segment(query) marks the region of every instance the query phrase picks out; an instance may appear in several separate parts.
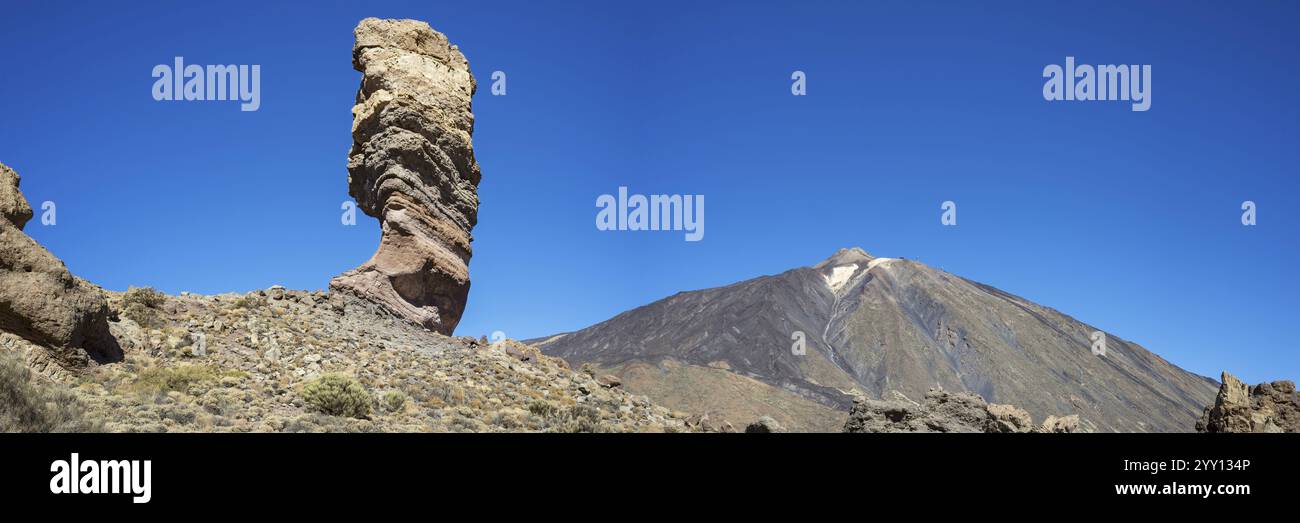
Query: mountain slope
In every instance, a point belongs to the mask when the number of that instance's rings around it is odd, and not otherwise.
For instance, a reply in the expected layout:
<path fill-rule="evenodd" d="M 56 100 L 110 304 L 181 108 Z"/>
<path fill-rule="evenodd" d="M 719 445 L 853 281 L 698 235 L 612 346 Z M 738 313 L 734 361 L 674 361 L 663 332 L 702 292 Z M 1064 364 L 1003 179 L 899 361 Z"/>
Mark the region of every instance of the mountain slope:
<path fill-rule="evenodd" d="M 1090 334 L 1098 329 L 1014 295 L 909 260 L 876 258 L 857 248 L 844 249 L 819 264 L 717 288 L 681 293 L 624 313 L 587 329 L 535 342 L 545 353 L 565 358 L 573 364 L 589 363 L 618 374 L 652 365 L 664 369 L 684 365 L 722 370 L 769 385 L 768 394 L 755 394 L 743 410 L 717 398 L 725 380 L 715 376 L 676 386 L 671 395 L 662 386 L 629 384 L 630 389 L 685 411 L 681 396 L 696 396 L 691 406 L 724 416 L 761 412 L 802 430 L 836 430 L 814 411 L 827 408 L 848 412 L 854 392 L 878 398 L 893 390 L 918 399 L 931 387 L 973 392 L 990 402 L 1015 404 L 1040 419 L 1050 415 L 1078 414 L 1104 431 L 1191 431 L 1202 407 L 1213 399 L 1217 383 L 1176 367 L 1138 345 L 1107 334 L 1105 356 L 1092 355 Z M 764 412 L 762 405 L 792 393 L 803 401 L 779 401 L 785 411 Z M 804 355 L 791 349 L 798 332 L 804 336 Z M 665 370 L 663 376 L 682 374 Z"/>

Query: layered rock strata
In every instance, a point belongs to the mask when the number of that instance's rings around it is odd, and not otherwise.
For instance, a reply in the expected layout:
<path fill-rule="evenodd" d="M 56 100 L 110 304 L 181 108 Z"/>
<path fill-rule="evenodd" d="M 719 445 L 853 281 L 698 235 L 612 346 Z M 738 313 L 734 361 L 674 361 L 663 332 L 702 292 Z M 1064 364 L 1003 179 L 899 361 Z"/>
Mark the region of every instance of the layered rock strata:
<path fill-rule="evenodd" d="M 368 262 L 331 280 L 330 290 L 348 293 L 377 304 L 394 315 L 444 334 L 452 334 L 463 313 L 470 284 L 468 265 L 471 255 L 471 231 L 477 221 L 479 170 L 472 148 L 473 117 L 470 100 L 477 87 L 464 55 L 443 35 L 421 21 L 367 18 L 356 27 L 353 66 L 364 74 L 353 111 L 353 143 L 349 156 L 349 191 L 363 212 L 380 220 L 382 233 L 379 249 Z"/>

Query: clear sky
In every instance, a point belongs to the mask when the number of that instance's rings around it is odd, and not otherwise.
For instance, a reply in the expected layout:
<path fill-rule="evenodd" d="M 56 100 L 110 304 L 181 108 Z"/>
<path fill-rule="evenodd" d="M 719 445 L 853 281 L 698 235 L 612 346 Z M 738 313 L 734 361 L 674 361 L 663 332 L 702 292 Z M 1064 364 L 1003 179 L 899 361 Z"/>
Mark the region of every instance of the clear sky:
<path fill-rule="evenodd" d="M 638 4 L 534 2 L 166 2 L 78 3 L 8 0 L 0 40 L 0 160 L 19 171 L 28 200 L 56 202 L 58 225 L 26 228 L 79 275 L 112 290 L 147 284 L 171 293 L 247 291 L 276 284 L 311 290 L 371 257 L 379 237 L 377 221 L 361 214 L 356 227 L 341 226 L 352 105 L 360 76 L 350 65 L 353 26 L 365 16 L 425 19 L 463 48 L 479 81 L 474 146 L 483 171 L 468 309 L 457 334 L 526 338 L 577 329 L 676 292 L 720 285 L 818 262 L 841 247 L 857 245 L 878 256 L 906 256 L 1020 295 L 1141 344 L 1190 371 L 1212 376 L 1226 368 L 1249 381 L 1300 377 L 1295 315 L 1300 306 L 1297 190 L 1300 8 L 1296 2 L 886 2 L 647 2 Z M 595 229 L 595 199 L 621 186 L 642 194 L 704 194 L 707 202 L 704 241 L 686 243 L 681 232 L 605 232 Z M 156 102 L 151 96 L 152 68 L 179 56 L 192 64 L 261 64 L 261 109 L 242 113 L 233 102 Z M 1043 68 L 1070 56 L 1081 64 L 1151 64 L 1151 110 L 1134 113 L 1126 102 L 1050 102 L 1043 100 Z M 958 226 L 940 226 L 940 203 L 957 202 Z M 497 69 L 507 74 L 507 96 L 489 94 L 490 75 Z M 1257 226 L 1241 226 L 1241 203 L 1257 202 Z M 807 96 L 791 95 L 791 73 L 807 75 Z"/>

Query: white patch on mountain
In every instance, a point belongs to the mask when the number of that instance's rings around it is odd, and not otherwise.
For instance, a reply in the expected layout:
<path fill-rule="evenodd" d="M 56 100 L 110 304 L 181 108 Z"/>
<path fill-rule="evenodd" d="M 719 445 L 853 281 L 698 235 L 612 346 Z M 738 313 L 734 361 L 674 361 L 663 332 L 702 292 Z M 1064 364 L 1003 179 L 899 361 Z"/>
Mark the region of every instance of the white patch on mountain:
<path fill-rule="evenodd" d="M 837 292 L 847 284 L 853 275 L 858 269 L 860 265 L 854 264 L 836 267 L 833 267 L 830 275 L 823 275 L 828 286 L 832 291 Z"/>

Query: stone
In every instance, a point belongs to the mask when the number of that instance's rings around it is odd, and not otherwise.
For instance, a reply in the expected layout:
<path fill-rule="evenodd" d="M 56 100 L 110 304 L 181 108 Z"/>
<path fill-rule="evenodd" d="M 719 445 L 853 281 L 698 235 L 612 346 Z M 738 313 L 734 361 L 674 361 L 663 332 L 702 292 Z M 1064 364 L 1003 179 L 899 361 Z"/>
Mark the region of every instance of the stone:
<path fill-rule="evenodd" d="M 1271 383 L 1264 383 L 1251 387 L 1226 371 L 1221 374 L 1221 385 L 1214 404 L 1206 407 L 1195 427 L 1198 432 L 1233 433 L 1300 433 L 1300 395 L 1296 391 L 1294 381 L 1275 381 Z"/>
<path fill-rule="evenodd" d="M 762 416 L 762 417 L 746 426 L 744 433 L 777 433 L 784 432 L 784 428 L 774 419 L 769 416 Z"/>
<path fill-rule="evenodd" d="M 995 421 L 1000 432 L 1009 433 L 1017 433 L 1032 432 L 1035 428 L 1030 415 L 1027 411 L 1011 405 L 989 404 L 986 409 Z M 1054 417 L 1049 417 L 1049 419 L 1054 419 Z"/>
<path fill-rule="evenodd" d="M 381 221 L 380 247 L 368 262 L 331 280 L 330 290 L 350 294 L 376 304 L 393 315 L 450 336 L 462 316 L 470 284 L 468 265 L 471 255 L 472 229 L 477 222 L 479 169 L 470 141 L 474 122 L 470 100 L 477 87 L 465 57 L 446 37 L 422 21 L 367 18 L 356 27 L 352 65 L 364 74 L 353 111 L 353 144 L 349 156 L 349 191 L 363 212 Z"/>
<path fill-rule="evenodd" d="M 543 356 L 541 351 L 532 346 L 517 342 L 513 340 L 508 339 L 489 346 L 494 348 L 499 347 L 508 355 L 522 362 L 535 362 L 540 361 Z"/>
<path fill-rule="evenodd" d="M 108 324 L 109 308 L 100 289 L 70 273 L 63 262 L 22 231 L 32 214 L 31 208 L 19 189 L 20 178 L 12 169 L 0 163 L 0 262 L 0 330 L 14 334 L 46 348 L 54 359 L 64 366 L 82 366 L 92 361 L 99 362 L 119 361 L 122 357 L 122 350 L 110 332 Z"/>
<path fill-rule="evenodd" d="M 0 218 L 21 230 L 33 216 L 33 211 L 26 199 L 19 190 L 20 178 L 17 173 L 7 166 L 0 162 Z"/>
<path fill-rule="evenodd" d="M 1081 420 L 1078 415 L 1060 416 L 1048 416 L 1039 428 L 1039 432 L 1050 433 L 1072 433 L 1080 431 L 1081 424 Z"/>

